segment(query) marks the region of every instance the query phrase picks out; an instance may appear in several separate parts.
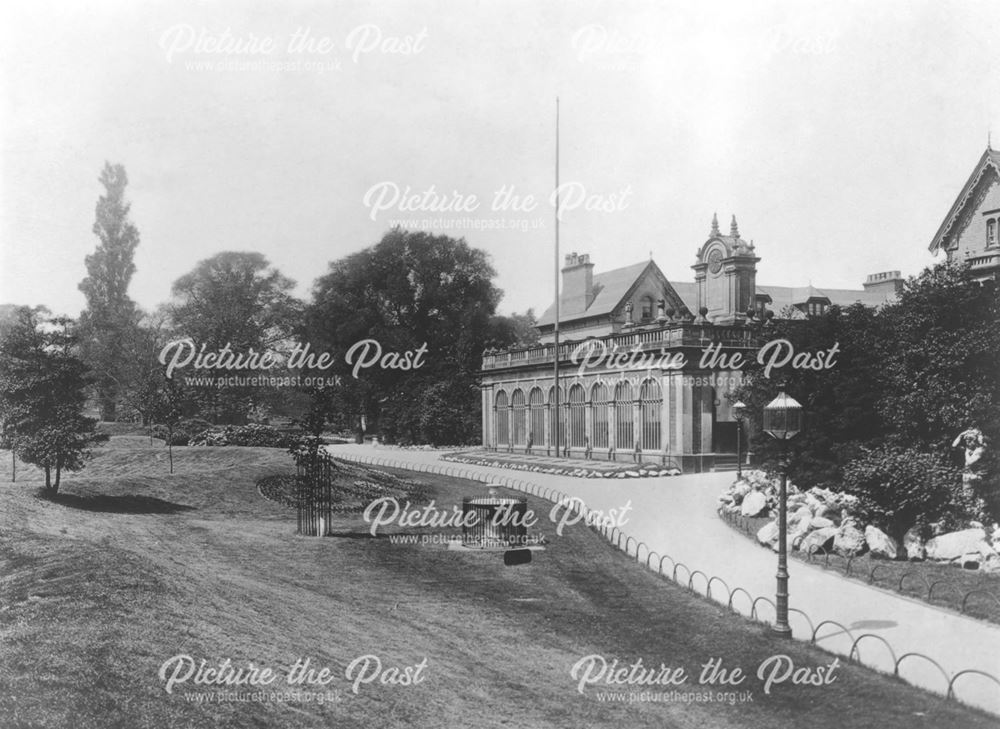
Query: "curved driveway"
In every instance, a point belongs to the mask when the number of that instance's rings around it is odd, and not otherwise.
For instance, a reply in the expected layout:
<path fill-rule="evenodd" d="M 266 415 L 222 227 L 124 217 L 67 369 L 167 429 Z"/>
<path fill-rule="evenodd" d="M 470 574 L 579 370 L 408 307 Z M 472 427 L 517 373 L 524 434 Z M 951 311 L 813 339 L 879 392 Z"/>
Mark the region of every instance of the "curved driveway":
<path fill-rule="evenodd" d="M 330 452 L 338 458 L 438 472 L 460 469 L 490 483 L 511 479 L 553 488 L 583 500 L 589 508 L 606 512 L 630 505 L 622 530 L 658 553 L 708 576 L 721 578 L 733 591 L 739 586 L 755 597 L 774 598 L 776 555 L 768 549 L 755 546 L 716 515 L 717 497 L 734 477 L 731 472 L 637 479 L 590 479 L 453 463 L 439 460 L 442 452 L 346 445 L 330 446 Z M 944 694 L 950 678 L 960 671 L 972 669 L 1000 677 L 1000 627 L 886 591 L 797 560 L 789 560 L 791 622 L 795 639 L 808 640 L 818 625 L 816 644 L 830 651 L 848 656 L 855 641 L 862 663 L 892 674 L 895 660 L 910 652 L 924 655 L 905 657 L 899 664 L 899 675 L 910 683 Z M 971 672 L 955 681 L 955 695 L 965 702 L 1000 714 L 1000 685 Z M 740 613 L 749 614 L 751 601 L 739 592 L 731 603 Z M 772 621 L 774 609 L 763 601 L 758 603 L 759 617 Z M 730 599 L 724 590 L 713 588 L 711 597 L 724 603 Z M 699 575 L 691 586 L 704 595 L 705 581 Z M 687 577 L 681 568 L 678 576 L 686 585 Z"/>

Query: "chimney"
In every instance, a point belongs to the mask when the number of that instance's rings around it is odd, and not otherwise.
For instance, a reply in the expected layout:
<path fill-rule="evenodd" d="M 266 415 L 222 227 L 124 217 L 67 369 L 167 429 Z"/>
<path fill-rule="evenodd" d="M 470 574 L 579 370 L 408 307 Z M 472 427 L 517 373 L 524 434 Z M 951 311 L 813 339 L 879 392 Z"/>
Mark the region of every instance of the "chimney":
<path fill-rule="evenodd" d="M 589 254 L 578 254 L 574 252 L 565 256 L 565 265 L 562 271 L 562 287 L 561 302 L 564 308 L 562 314 L 573 314 L 585 311 L 593 301 L 593 272 L 594 264 L 590 262 Z"/>
<path fill-rule="evenodd" d="M 904 281 L 899 270 L 869 274 L 863 285 L 865 291 L 870 292 L 883 293 L 887 298 L 897 295 L 902 289 Z"/>

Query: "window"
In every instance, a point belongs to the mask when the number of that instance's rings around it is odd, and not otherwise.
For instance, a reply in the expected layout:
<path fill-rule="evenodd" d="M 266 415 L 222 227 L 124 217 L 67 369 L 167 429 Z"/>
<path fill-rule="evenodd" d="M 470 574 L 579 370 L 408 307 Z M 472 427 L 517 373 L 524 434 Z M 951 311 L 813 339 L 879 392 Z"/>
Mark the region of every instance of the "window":
<path fill-rule="evenodd" d="M 997 233 L 998 219 L 992 219 L 987 222 L 987 245 L 992 246 L 997 245 Z"/>
<path fill-rule="evenodd" d="M 661 446 L 661 415 L 662 395 L 660 385 L 653 380 L 646 380 L 640 388 L 639 409 L 639 420 L 641 428 L 640 439 L 640 448 L 645 451 L 658 451 Z"/>
<path fill-rule="evenodd" d="M 506 392 L 501 390 L 496 394 L 494 415 L 495 419 L 495 425 L 494 429 L 497 445 L 503 445 L 505 446 L 509 444 L 509 425 L 508 398 Z"/>
<path fill-rule="evenodd" d="M 515 389 L 512 395 L 511 400 L 513 419 L 513 444 L 522 445 L 526 444 L 526 424 L 527 406 L 524 394 L 521 389 Z"/>
<path fill-rule="evenodd" d="M 641 301 L 641 319 L 646 320 L 653 318 L 653 299 L 649 296 L 644 296 Z"/>
<path fill-rule="evenodd" d="M 585 440 L 586 435 L 585 394 L 583 387 L 576 383 L 569 389 L 569 425 L 570 447 L 581 448 L 586 445 Z"/>
<path fill-rule="evenodd" d="M 633 400 L 632 387 L 626 380 L 618 384 L 615 391 L 614 411 L 616 426 L 616 446 L 618 450 L 630 450 L 634 447 L 633 432 Z"/>
<path fill-rule="evenodd" d="M 593 448 L 607 448 L 609 442 L 608 433 L 609 411 L 609 392 L 607 386 L 598 383 L 591 391 L 592 409 Z"/>
<path fill-rule="evenodd" d="M 531 390 L 529 397 L 529 408 L 530 416 L 529 437 L 533 444 L 540 444 L 544 442 L 545 428 L 545 405 L 542 390 L 536 387 Z"/>

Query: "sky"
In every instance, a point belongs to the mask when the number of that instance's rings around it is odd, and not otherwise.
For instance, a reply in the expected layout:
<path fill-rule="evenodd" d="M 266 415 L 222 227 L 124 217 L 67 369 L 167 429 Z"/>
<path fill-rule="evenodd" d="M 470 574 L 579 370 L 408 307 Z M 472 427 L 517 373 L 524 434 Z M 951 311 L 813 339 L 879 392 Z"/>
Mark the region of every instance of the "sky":
<path fill-rule="evenodd" d="M 5 4 L 0 19 L 0 303 L 45 304 L 56 313 L 77 316 L 85 303 L 78 286 L 97 241 L 91 230 L 104 161 L 125 165 L 132 220 L 141 234 L 130 295 L 147 310 L 169 300 L 171 283 L 214 253 L 230 250 L 260 251 L 307 296 L 330 262 L 377 242 L 394 223 L 464 239 L 491 254 L 504 311 L 544 310 L 553 297 L 556 97 L 560 108 L 561 250 L 589 253 L 597 272 L 653 258 L 671 280 L 690 281 L 697 248 L 707 239 L 713 212 L 726 232 L 735 213 L 743 237 L 756 242 L 759 284 L 858 288 L 869 273 L 897 269 L 910 276 L 935 261 L 926 248 L 986 145 L 990 128 L 1000 147 L 1000 2 L 633 2 L 510 0 L 504 1 L 296 2 L 114 2 Z"/>

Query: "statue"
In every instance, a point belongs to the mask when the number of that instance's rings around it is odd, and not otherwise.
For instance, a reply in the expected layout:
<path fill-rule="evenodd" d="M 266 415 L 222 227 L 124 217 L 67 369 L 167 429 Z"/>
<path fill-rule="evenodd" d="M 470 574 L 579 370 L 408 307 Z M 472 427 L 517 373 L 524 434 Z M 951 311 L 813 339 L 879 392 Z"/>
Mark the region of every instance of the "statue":
<path fill-rule="evenodd" d="M 963 490 L 968 498 L 976 499 L 975 492 L 982 479 L 982 468 L 981 461 L 987 445 L 986 440 L 979 428 L 969 428 L 959 434 L 953 442 L 952 448 L 964 448 Z"/>
<path fill-rule="evenodd" d="M 625 324 L 626 327 L 629 327 L 633 325 L 633 320 L 632 316 L 633 312 L 633 304 L 631 300 L 626 303 L 625 308 L 626 319 Z"/>

